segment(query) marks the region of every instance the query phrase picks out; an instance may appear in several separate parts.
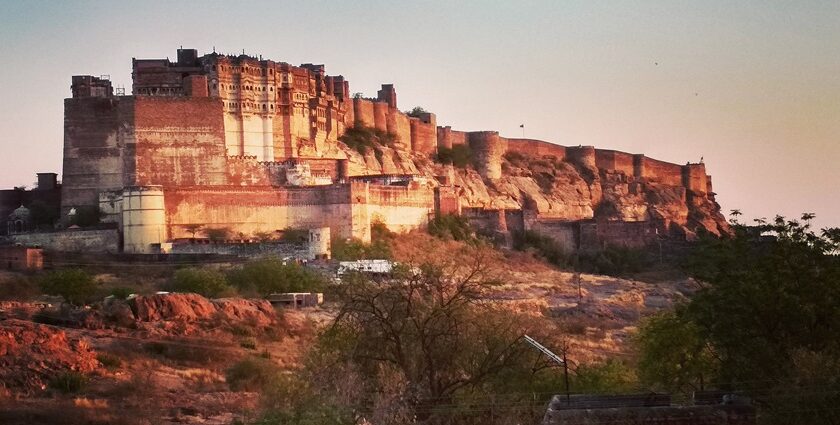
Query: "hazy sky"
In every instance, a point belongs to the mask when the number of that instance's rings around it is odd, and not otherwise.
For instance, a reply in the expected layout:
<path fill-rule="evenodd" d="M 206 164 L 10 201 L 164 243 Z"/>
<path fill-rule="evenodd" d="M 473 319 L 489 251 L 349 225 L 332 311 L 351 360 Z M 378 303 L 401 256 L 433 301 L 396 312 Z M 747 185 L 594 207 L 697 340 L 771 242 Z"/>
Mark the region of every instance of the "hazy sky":
<path fill-rule="evenodd" d="M 679 163 L 704 159 L 725 212 L 738 207 L 749 217 L 816 212 L 818 225 L 840 226 L 840 13 L 839 1 L 581 1 L 437 2 L 357 1 L 337 3 L 314 1 L 180 2 L 146 1 L 0 1 L 0 188 L 33 183 L 37 171 L 60 171 L 63 130 L 63 101 L 69 95 L 71 74 L 109 74 L 116 85 L 131 89 L 131 58 L 175 57 L 177 47 L 196 48 L 201 52 L 245 53 L 292 63 L 325 63 L 328 73 L 347 76 L 352 91 L 374 95 L 380 83 L 395 83 L 401 109 L 419 105 L 438 114 L 438 123 L 462 130 L 499 130 L 503 135 L 520 136 L 519 124 L 524 123 L 526 136 L 568 145 L 596 145 Z"/>

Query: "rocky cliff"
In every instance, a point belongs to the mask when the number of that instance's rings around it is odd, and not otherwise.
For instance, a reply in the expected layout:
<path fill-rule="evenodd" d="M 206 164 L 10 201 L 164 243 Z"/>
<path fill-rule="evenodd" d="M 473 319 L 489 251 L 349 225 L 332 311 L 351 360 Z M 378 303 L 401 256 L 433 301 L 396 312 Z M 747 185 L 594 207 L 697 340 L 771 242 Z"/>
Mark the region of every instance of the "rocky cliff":
<path fill-rule="evenodd" d="M 497 179 L 482 177 L 474 164 L 458 167 L 438 163 L 434 157 L 402 149 L 398 146 L 379 146 L 362 154 L 341 144 L 340 148 L 348 158 L 350 175 L 399 174 L 421 174 L 433 185 L 448 180 L 457 187 L 462 207 L 493 209 L 522 209 L 533 211 L 540 218 L 570 221 L 594 219 L 612 221 L 652 221 L 661 232 L 691 239 L 701 230 L 717 235 L 729 233 L 730 229 L 707 183 L 705 173 L 700 176 L 704 183 L 697 188 L 684 183 L 680 171 L 682 166 L 669 164 L 677 170 L 677 179 L 658 176 L 655 171 L 640 175 L 629 170 L 601 167 L 594 161 L 578 160 L 574 157 L 532 154 L 509 150 L 501 159 L 501 178 Z"/>

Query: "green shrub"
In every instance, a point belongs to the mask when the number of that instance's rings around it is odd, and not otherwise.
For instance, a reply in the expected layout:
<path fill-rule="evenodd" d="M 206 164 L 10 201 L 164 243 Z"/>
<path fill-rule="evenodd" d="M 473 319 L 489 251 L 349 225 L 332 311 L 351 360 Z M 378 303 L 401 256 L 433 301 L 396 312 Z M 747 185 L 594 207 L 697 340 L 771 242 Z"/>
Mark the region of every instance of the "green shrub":
<path fill-rule="evenodd" d="M 119 299 L 126 299 L 127 297 L 136 292 L 132 288 L 124 287 L 115 287 L 110 289 L 109 294 Z"/>
<path fill-rule="evenodd" d="M 231 292 L 231 288 L 228 284 L 224 274 L 216 270 L 203 268 L 186 268 L 175 271 L 172 282 L 172 287 L 174 291 L 179 292 L 196 293 L 206 297 L 213 298 L 225 295 Z"/>
<path fill-rule="evenodd" d="M 579 269 L 586 272 L 617 276 L 640 272 L 651 265 L 652 261 L 650 257 L 649 253 L 646 249 L 615 246 L 607 246 L 596 253 L 581 255 L 579 261 Z"/>
<path fill-rule="evenodd" d="M 280 375 L 279 367 L 269 360 L 264 358 L 256 357 L 249 357 L 236 363 L 226 371 L 226 380 L 232 391 L 258 391 L 264 387 Z"/>
<path fill-rule="evenodd" d="M 320 291 L 326 286 L 327 280 L 321 275 L 296 263 L 285 264 L 281 260 L 274 258 L 269 258 L 248 262 L 240 268 L 232 271 L 229 275 L 229 282 L 242 292 L 254 292 L 262 296 L 274 293 Z"/>
<path fill-rule="evenodd" d="M 389 146 L 394 144 L 396 140 L 395 135 L 383 131 L 375 128 L 362 126 L 355 126 L 346 130 L 339 140 L 358 152 L 363 155 L 370 149 L 375 149 L 379 146 Z"/>
<path fill-rule="evenodd" d="M 96 357 L 99 362 L 107 369 L 112 371 L 117 369 L 121 366 L 122 362 L 118 356 L 106 353 L 99 353 Z"/>
<path fill-rule="evenodd" d="M 253 338 L 246 338 L 248 339 L 243 339 L 240 343 L 240 347 L 252 350 L 256 350 L 257 344 L 255 339 Z"/>
<path fill-rule="evenodd" d="M 393 259 L 392 243 L 396 235 L 388 229 L 383 223 L 377 221 L 371 224 L 371 243 L 368 244 L 355 239 L 345 240 L 338 239 L 331 241 L 332 257 L 337 260 L 348 261 L 353 261 L 363 259 Z"/>
<path fill-rule="evenodd" d="M 472 152 L 468 145 L 464 144 L 455 145 L 451 148 L 439 147 L 435 158 L 437 162 L 444 164 L 451 164 L 460 168 L 467 168 L 472 162 Z"/>
<path fill-rule="evenodd" d="M 81 305 L 90 299 L 96 291 L 97 287 L 97 283 L 90 274 L 80 269 L 66 269 L 49 272 L 41 278 L 39 283 L 42 291 L 47 294 L 61 296 L 69 303 L 75 305 Z"/>
<path fill-rule="evenodd" d="M 515 234 L 514 237 L 514 248 L 521 251 L 533 250 L 536 254 L 553 264 L 562 267 L 566 267 L 572 265 L 573 261 L 566 253 L 561 245 L 552 238 L 534 231 L 529 230 Z"/>
<path fill-rule="evenodd" d="M 429 234 L 445 240 L 452 240 L 469 242 L 476 239 L 474 231 L 470 224 L 468 218 L 452 214 L 446 214 L 436 217 L 430 221 L 427 228 Z"/>
<path fill-rule="evenodd" d="M 76 393 L 84 389 L 87 384 L 88 378 L 78 371 L 67 371 L 58 375 L 48 382 L 49 387 L 65 394 Z"/>
<path fill-rule="evenodd" d="M 615 393 L 629 392 L 635 390 L 638 386 L 638 379 L 634 369 L 622 362 L 614 359 L 610 359 L 605 362 L 599 363 L 581 364 L 576 369 L 572 381 L 572 388 L 574 392 L 592 394 Z"/>
<path fill-rule="evenodd" d="M 416 106 L 410 110 L 406 111 L 405 112 L 406 115 L 410 117 L 419 118 L 424 114 L 429 113 L 421 106 Z"/>
<path fill-rule="evenodd" d="M 221 242 L 226 240 L 230 238 L 231 231 L 230 228 L 222 227 L 224 228 L 209 228 L 204 230 L 204 232 L 211 241 L 216 242 Z"/>
<path fill-rule="evenodd" d="M 159 357 L 179 363 L 204 365 L 223 360 L 227 358 L 227 352 L 216 348 L 212 346 L 206 346 L 192 345 L 176 342 L 158 342 L 156 341 L 147 343 L 143 345 L 144 350 Z"/>

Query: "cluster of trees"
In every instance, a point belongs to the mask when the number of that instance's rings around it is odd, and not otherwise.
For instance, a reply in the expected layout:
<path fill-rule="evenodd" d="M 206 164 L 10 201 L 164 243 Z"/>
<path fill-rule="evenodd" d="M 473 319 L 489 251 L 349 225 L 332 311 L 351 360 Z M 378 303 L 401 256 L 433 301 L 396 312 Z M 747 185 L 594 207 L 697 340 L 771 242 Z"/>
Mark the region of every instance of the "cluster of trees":
<path fill-rule="evenodd" d="M 468 219 L 465 217 L 452 214 L 446 214 L 437 216 L 429 222 L 427 229 L 428 233 L 441 239 L 448 240 L 452 240 L 464 242 L 473 242 L 477 241 L 477 236 Z"/>
<path fill-rule="evenodd" d="M 205 268 L 187 268 L 176 271 L 172 279 L 172 289 L 177 292 L 188 292 L 197 293 L 211 298 L 238 294 L 250 296 L 266 296 L 272 293 L 295 292 L 322 291 L 327 285 L 327 279 L 320 274 L 295 263 L 287 263 L 277 258 L 267 258 L 249 262 L 226 273 L 217 270 Z"/>
<path fill-rule="evenodd" d="M 345 240 L 339 239 L 332 241 L 332 255 L 334 259 L 344 261 L 351 261 L 363 259 L 393 259 L 392 243 L 397 236 L 389 230 L 385 224 L 379 221 L 376 221 L 371 224 L 371 242 L 367 243 L 354 239 Z"/>
<path fill-rule="evenodd" d="M 813 215 L 804 215 L 802 221 L 788 220 L 782 217 L 750 227 L 735 223 L 733 238 L 704 240 L 686 264 L 687 270 L 705 285 L 689 301 L 675 310 L 650 319 L 642 328 L 639 336 L 640 350 L 639 372 L 643 382 L 657 389 L 684 393 L 709 388 L 743 391 L 757 403 L 764 424 L 820 423 L 840 423 L 840 354 L 840 229 L 811 230 L 809 222 Z"/>
<path fill-rule="evenodd" d="M 293 376 L 281 375 L 262 387 L 263 401 L 268 410 L 261 424 L 293 424 L 316 423 L 351 424 L 362 418 L 378 424 L 425 423 L 429 424 L 462 423 L 467 424 L 536 422 L 541 415 L 545 398 L 562 385 L 562 375 L 541 361 L 538 353 L 521 339 L 526 333 L 554 346 L 560 335 L 536 317 L 512 311 L 496 303 L 486 302 L 487 293 L 496 282 L 485 266 L 481 247 L 466 247 L 462 253 L 445 264 L 425 264 L 397 269 L 391 278 L 374 280 L 362 274 L 352 275 L 336 288 L 339 311 L 334 321 L 319 337 L 302 371 Z"/>
<path fill-rule="evenodd" d="M 553 238 L 532 230 L 528 230 L 513 235 L 513 247 L 517 250 L 530 252 L 559 267 L 583 272 L 616 276 L 626 276 L 643 271 L 652 265 L 653 261 L 650 249 L 646 248 L 635 248 L 609 245 L 596 252 L 586 253 L 569 253 Z"/>
<path fill-rule="evenodd" d="M 176 292 L 196 293 L 211 298 L 239 295 L 250 296 L 265 296 L 272 293 L 322 291 L 328 284 L 327 279 L 321 274 L 295 263 L 287 263 L 275 258 L 266 258 L 252 261 L 226 272 L 208 267 L 199 268 L 193 267 L 176 270 L 169 281 L 169 289 Z M 95 300 L 96 296 L 103 295 L 100 283 L 89 273 L 81 269 L 61 269 L 46 273 L 37 279 L 41 291 L 46 294 L 61 296 L 70 304 L 81 305 Z M 131 291 L 125 288 L 116 288 L 111 290 L 112 294 L 124 297 Z"/>

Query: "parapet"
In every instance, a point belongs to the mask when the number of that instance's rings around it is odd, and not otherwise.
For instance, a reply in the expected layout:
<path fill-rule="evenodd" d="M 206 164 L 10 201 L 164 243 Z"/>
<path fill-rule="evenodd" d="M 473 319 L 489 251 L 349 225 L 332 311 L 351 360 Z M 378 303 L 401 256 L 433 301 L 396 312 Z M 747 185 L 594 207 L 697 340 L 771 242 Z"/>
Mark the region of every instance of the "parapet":
<path fill-rule="evenodd" d="M 72 81 L 71 90 L 73 98 L 95 97 L 108 98 L 113 97 L 113 88 L 109 79 L 106 76 L 96 77 L 89 75 L 80 75 L 78 76 L 73 76 Z"/>

